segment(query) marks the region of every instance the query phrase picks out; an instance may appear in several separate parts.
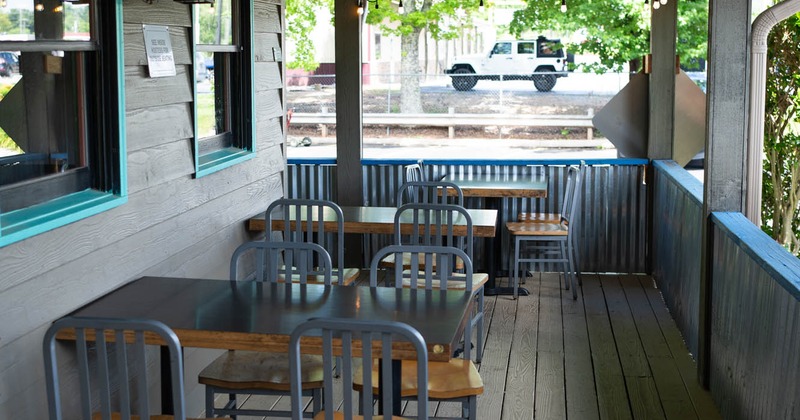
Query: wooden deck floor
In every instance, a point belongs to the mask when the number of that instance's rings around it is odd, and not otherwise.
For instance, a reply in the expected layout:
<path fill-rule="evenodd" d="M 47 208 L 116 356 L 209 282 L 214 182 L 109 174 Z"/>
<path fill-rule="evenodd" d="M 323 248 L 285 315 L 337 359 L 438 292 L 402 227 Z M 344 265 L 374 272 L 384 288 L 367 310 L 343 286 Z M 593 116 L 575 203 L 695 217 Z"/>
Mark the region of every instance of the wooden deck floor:
<path fill-rule="evenodd" d="M 647 276 L 585 274 L 577 302 L 573 301 L 570 293 L 560 287 L 558 274 L 536 274 L 523 285 L 532 293 L 516 300 L 506 296 L 486 298 L 486 326 L 485 357 L 479 368 L 486 390 L 478 399 L 477 419 L 715 419 L 720 418 L 708 392 L 702 390 L 696 379 L 695 365 L 651 278 Z M 461 410 L 455 403 L 433 403 L 431 414 L 437 416 L 457 416 Z M 276 398 L 253 396 L 246 402 L 245 406 L 288 406 L 287 402 Z"/>

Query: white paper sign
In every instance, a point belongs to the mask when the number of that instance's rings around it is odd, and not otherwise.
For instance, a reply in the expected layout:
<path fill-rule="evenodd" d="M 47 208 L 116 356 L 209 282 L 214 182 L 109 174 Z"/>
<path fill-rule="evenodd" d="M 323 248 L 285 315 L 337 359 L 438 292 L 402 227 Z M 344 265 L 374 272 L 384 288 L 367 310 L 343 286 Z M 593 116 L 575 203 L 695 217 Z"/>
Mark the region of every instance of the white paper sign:
<path fill-rule="evenodd" d="M 155 25 L 143 25 L 145 48 L 148 62 L 149 76 L 152 78 L 158 77 L 175 76 L 176 72 L 172 47 L 168 27 Z"/>

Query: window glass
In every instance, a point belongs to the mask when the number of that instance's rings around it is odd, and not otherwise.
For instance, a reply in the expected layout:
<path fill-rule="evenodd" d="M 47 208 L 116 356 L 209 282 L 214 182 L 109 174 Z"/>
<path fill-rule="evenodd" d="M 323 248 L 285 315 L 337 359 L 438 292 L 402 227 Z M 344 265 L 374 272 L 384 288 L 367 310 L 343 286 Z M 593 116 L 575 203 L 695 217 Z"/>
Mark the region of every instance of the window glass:
<path fill-rule="evenodd" d="M 55 0 L 0 0 L 0 246 L 19 240 L 121 204 L 125 195 L 122 122 L 123 92 L 119 82 L 121 69 L 117 68 L 117 46 L 121 44 L 122 30 L 115 24 L 121 18 L 120 1 L 82 0 L 74 3 Z"/>
<path fill-rule="evenodd" d="M 502 42 L 496 44 L 492 52 L 494 54 L 511 54 L 511 43 L 509 42 Z"/>
<path fill-rule="evenodd" d="M 207 5 L 195 5 L 194 14 L 195 44 L 196 118 L 196 146 L 198 173 L 213 169 L 208 166 L 216 166 L 215 170 L 221 169 L 220 162 L 229 163 L 232 155 L 252 150 L 252 131 L 247 126 L 252 120 L 252 110 L 250 94 L 251 76 L 251 49 L 243 34 L 247 33 L 242 26 L 248 11 L 242 10 L 245 5 L 229 0 L 217 0 L 214 8 Z"/>
<path fill-rule="evenodd" d="M 38 3 L 28 1 L 6 3 L 6 8 L 0 8 L 0 21 L 7 20 L 10 24 L 9 33 L 0 36 L 0 42 L 9 43 L 9 49 L 24 49 L 24 51 L 3 51 L 0 55 L 7 67 L 0 68 L 0 96 L 0 198 L 0 211 L 7 212 L 30 206 L 58 197 L 71 190 L 77 191 L 94 186 L 89 171 L 91 164 L 90 140 L 98 138 L 90 122 L 100 120 L 97 107 L 92 106 L 90 99 L 100 96 L 100 89 L 97 83 L 87 83 L 97 65 L 97 53 L 93 44 L 78 42 L 92 39 L 88 5 L 56 2 Z M 15 184 L 49 177 L 59 188 L 41 188 L 30 194 L 2 193 Z M 64 50 L 54 50 L 51 44 L 38 44 L 42 39 L 61 40 Z"/>
<path fill-rule="evenodd" d="M 518 45 L 518 53 L 521 54 L 534 54 L 536 51 L 536 47 L 534 42 L 519 42 Z"/>

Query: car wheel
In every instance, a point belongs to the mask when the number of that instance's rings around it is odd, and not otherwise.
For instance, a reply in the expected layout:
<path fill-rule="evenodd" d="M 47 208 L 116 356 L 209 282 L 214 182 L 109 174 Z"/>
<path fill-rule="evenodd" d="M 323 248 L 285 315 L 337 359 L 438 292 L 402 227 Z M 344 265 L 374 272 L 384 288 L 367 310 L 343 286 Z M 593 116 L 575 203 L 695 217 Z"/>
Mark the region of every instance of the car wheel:
<path fill-rule="evenodd" d="M 452 76 L 452 83 L 454 88 L 459 91 L 467 91 L 472 89 L 476 85 L 477 81 L 476 77 L 468 76 Z M 459 68 L 452 73 L 457 74 L 475 74 L 468 69 L 463 68 Z"/>
<path fill-rule="evenodd" d="M 556 83 L 556 76 L 552 74 L 538 75 L 534 73 L 533 78 L 534 84 L 537 90 L 543 92 L 548 92 L 552 90 Z"/>

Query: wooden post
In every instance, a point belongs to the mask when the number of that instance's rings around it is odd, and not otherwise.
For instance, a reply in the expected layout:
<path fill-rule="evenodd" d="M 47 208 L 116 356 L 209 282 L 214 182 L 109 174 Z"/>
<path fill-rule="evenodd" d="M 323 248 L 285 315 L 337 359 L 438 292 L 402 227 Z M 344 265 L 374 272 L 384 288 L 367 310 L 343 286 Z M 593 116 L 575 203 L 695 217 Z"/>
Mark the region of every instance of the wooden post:
<path fill-rule="evenodd" d="M 592 140 L 593 138 L 593 126 L 592 128 L 591 126 L 587 128 L 587 140 Z M 587 113 L 588 116 L 590 120 L 594 117 L 594 112 L 593 108 L 588 108 Z"/>
<path fill-rule="evenodd" d="M 747 93 L 749 89 L 749 46 L 751 11 L 751 0 L 709 0 L 709 37 L 706 141 L 705 150 L 704 213 L 703 245 L 701 260 L 701 278 L 699 296 L 698 376 L 702 385 L 708 387 L 712 353 L 710 348 L 713 280 L 712 269 L 713 239 L 710 233 L 709 214 L 716 211 L 743 211 L 745 196 L 745 156 L 749 102 Z"/>
<path fill-rule="evenodd" d="M 673 155 L 675 84 L 675 66 L 677 11 L 677 1 L 671 1 L 656 10 L 652 10 L 651 25 L 652 29 L 651 36 L 652 70 L 649 77 L 649 92 L 650 98 L 649 105 L 648 159 L 671 159 Z"/>
<path fill-rule="evenodd" d="M 452 125 L 448 127 L 448 135 L 449 139 L 453 139 L 454 137 L 454 126 Z M 454 114 L 455 112 L 454 107 L 448 107 L 448 114 Z"/>
<path fill-rule="evenodd" d="M 323 123 L 322 122 L 319 126 L 321 131 L 321 136 L 323 137 L 327 137 L 328 133 L 327 129 L 327 125 Z M 326 114 L 328 113 L 328 109 L 325 105 L 321 107 L 321 112 L 322 114 Z"/>

